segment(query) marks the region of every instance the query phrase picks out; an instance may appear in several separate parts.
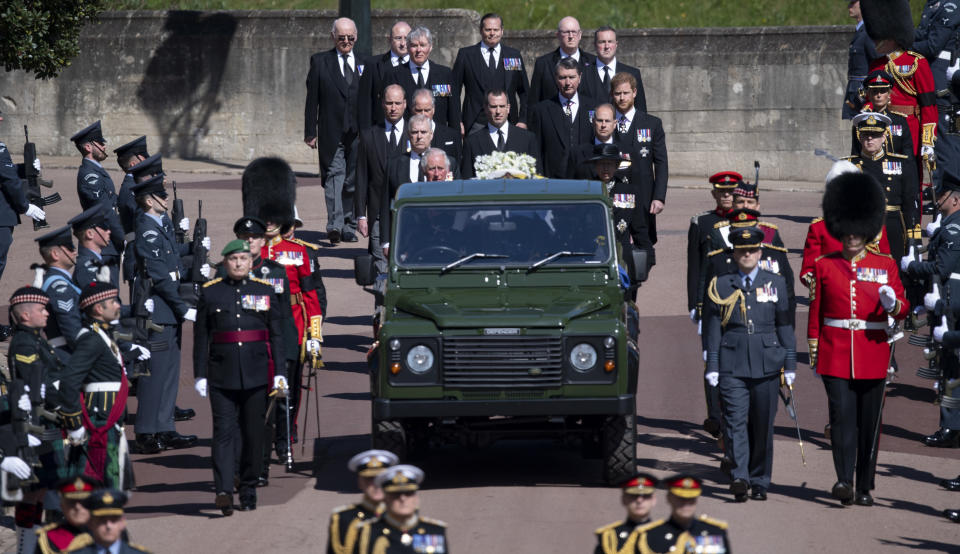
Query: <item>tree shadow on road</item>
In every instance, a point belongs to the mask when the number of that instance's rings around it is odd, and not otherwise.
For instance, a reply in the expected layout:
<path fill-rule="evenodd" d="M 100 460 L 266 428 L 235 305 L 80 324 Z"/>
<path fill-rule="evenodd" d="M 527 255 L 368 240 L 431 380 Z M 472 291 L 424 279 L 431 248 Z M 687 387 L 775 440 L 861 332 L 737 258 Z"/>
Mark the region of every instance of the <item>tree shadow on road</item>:
<path fill-rule="evenodd" d="M 924 387 L 898 382 L 894 382 L 889 387 L 887 393 L 887 397 L 902 397 L 914 401 L 932 403 L 937 393 L 930 387 Z"/>
<path fill-rule="evenodd" d="M 209 519 L 216 519 L 224 517 L 214 506 L 212 502 L 204 503 L 188 503 L 161 505 L 140 506 L 126 507 L 125 512 L 130 515 L 141 514 L 157 515 L 161 514 L 182 515 L 198 517 L 203 517 Z M 204 509 L 207 513 L 200 511 Z"/>
<path fill-rule="evenodd" d="M 947 478 L 951 478 L 951 475 L 941 476 L 937 476 L 929 472 L 915 469 L 916 468 L 892 464 L 878 463 L 878 475 L 899 477 L 923 483 L 937 483 L 940 479 Z"/>
<path fill-rule="evenodd" d="M 372 341 L 371 337 L 362 335 L 344 334 L 337 334 L 323 338 L 325 348 L 339 348 L 359 352 L 366 353 Z M 366 372 L 366 362 L 357 364 L 348 364 L 351 365 L 361 365 Z"/>
<path fill-rule="evenodd" d="M 957 545 L 953 542 L 949 543 L 930 540 L 922 538 L 900 537 L 903 542 L 885 539 L 877 539 L 880 544 L 885 545 L 896 546 L 908 549 L 921 550 L 932 552 L 938 552 L 955 553 L 957 550 Z M 957 525 L 954 523 L 948 523 L 948 525 Z"/>
<path fill-rule="evenodd" d="M 324 395 L 324 398 L 334 398 L 348 400 L 360 400 L 369 401 L 371 398 L 369 392 L 347 392 L 343 393 L 336 393 Z"/>
<path fill-rule="evenodd" d="M 897 510 L 903 510 L 929 516 L 938 516 L 942 517 L 941 510 L 925 504 L 921 504 L 896 498 L 877 497 L 877 500 L 882 501 L 889 502 L 889 508 Z"/>
<path fill-rule="evenodd" d="M 150 464 L 172 469 L 209 469 L 211 465 L 209 454 L 209 439 L 204 451 L 207 455 L 184 454 L 151 456 L 134 458 L 134 462 L 142 464 Z"/>

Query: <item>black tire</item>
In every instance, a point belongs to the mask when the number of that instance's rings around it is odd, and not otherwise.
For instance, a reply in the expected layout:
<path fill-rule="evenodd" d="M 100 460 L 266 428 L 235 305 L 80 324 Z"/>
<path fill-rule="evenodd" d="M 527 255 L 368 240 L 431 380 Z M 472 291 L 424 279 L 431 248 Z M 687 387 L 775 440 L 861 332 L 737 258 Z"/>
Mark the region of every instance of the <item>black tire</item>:
<path fill-rule="evenodd" d="M 405 460 L 407 456 L 407 443 L 405 430 L 400 422 L 393 420 L 374 421 L 372 433 L 372 447 L 378 449 L 387 450 L 397 455 L 401 460 Z"/>
<path fill-rule="evenodd" d="M 613 485 L 617 484 L 632 476 L 636 471 L 636 431 L 634 414 L 609 416 L 602 427 L 603 455 L 603 477 L 606 483 Z"/>

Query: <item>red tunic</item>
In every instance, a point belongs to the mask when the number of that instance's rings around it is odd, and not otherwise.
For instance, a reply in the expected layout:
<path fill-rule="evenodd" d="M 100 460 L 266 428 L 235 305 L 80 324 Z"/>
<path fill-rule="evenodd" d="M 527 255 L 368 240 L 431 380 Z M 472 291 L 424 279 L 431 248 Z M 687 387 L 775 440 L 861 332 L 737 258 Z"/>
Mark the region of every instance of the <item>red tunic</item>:
<path fill-rule="evenodd" d="M 876 254 L 865 250 L 848 262 L 839 251 L 820 257 L 814 264 L 814 286 L 811 290 L 808 329 L 808 341 L 817 351 L 816 369 L 818 374 L 848 379 L 879 379 L 887 377 L 890 349 L 885 328 L 888 314 L 880 304 L 878 289 L 886 284 L 892 288 L 898 301 L 889 315 L 897 319 L 903 319 L 909 314 L 909 304 L 905 297 L 896 262 L 889 255 Z M 827 324 L 827 319 L 865 321 L 869 324 L 882 324 L 883 328 L 872 329 L 858 328 L 844 328 Z"/>
<path fill-rule="evenodd" d="M 304 245 L 277 236 L 266 243 L 261 252 L 261 256 L 275 261 L 285 266 L 289 280 L 292 310 L 294 319 L 298 330 L 298 341 L 302 347 L 306 338 L 321 338 L 320 326 L 322 319 L 322 312 L 315 290 L 302 291 L 300 282 L 311 274 L 310 253 Z M 304 357 L 301 347 L 301 359 Z"/>
<path fill-rule="evenodd" d="M 842 243 L 827 232 L 825 223 L 822 218 L 815 218 L 809 226 L 803 251 L 802 264 L 799 277 L 801 282 L 809 288 L 811 284 L 815 261 L 822 255 L 842 251 Z M 866 248 L 875 253 L 890 254 L 890 247 L 884 227 L 881 231 L 879 238 L 868 244 Z"/>
<path fill-rule="evenodd" d="M 870 71 L 881 69 L 885 70 L 893 77 L 895 85 L 892 90 L 888 109 L 906 116 L 913 140 L 914 154 L 918 159 L 921 145 L 933 145 L 938 117 L 936 102 L 936 89 L 933 76 L 927 61 L 923 56 L 914 52 L 896 51 L 871 61 Z"/>

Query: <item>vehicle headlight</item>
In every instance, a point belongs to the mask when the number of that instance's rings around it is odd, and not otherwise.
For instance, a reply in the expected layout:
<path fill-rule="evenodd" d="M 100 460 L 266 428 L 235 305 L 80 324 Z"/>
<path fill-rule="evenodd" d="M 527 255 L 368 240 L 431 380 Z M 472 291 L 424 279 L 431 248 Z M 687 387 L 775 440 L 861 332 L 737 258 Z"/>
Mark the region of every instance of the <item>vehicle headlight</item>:
<path fill-rule="evenodd" d="M 420 344 L 413 347 L 408 351 L 406 358 L 406 366 L 415 374 L 422 374 L 432 369 L 434 362 L 434 353 L 428 346 Z"/>
<path fill-rule="evenodd" d="M 595 348 L 591 345 L 587 343 L 580 343 L 573 347 L 570 353 L 569 359 L 575 370 L 584 373 L 588 371 L 594 367 L 597 361 L 597 353 Z"/>

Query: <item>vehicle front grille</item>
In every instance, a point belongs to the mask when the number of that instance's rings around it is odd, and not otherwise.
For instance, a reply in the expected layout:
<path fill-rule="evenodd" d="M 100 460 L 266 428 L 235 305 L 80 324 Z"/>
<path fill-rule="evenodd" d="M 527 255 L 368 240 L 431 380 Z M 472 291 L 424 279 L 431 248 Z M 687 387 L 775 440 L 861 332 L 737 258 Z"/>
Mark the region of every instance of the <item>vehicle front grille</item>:
<path fill-rule="evenodd" d="M 445 387 L 459 389 L 504 389 L 560 387 L 562 378 L 562 341 L 560 337 L 516 336 L 474 336 L 470 337 L 445 337 L 443 341 L 443 383 Z"/>

